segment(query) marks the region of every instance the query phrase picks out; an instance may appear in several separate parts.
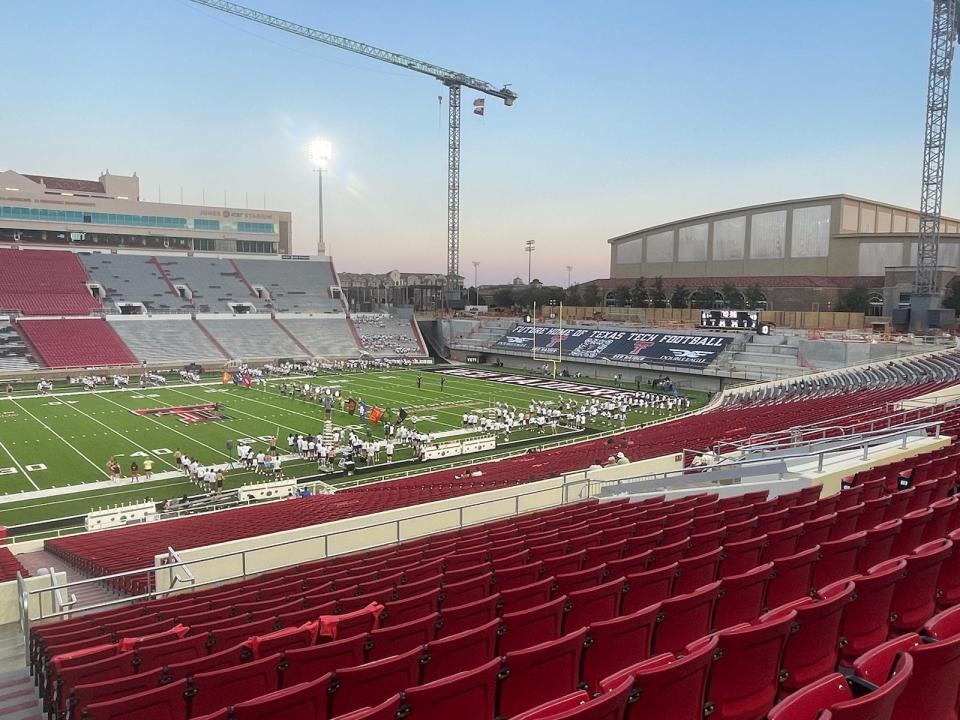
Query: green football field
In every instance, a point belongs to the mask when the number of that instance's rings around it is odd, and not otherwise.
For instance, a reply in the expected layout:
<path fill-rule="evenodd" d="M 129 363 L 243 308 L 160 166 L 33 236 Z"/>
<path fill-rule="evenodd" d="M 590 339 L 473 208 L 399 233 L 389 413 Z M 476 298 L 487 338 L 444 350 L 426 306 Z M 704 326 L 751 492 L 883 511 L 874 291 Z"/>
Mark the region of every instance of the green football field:
<path fill-rule="evenodd" d="M 174 469 L 174 453 L 177 449 L 207 465 L 235 460 L 234 452 L 228 454 L 227 443 L 247 438 L 256 449 L 265 448 L 272 436 L 284 452 L 288 433 L 319 434 L 323 429 L 323 409 L 318 403 L 279 394 L 279 384 L 295 380 L 276 379 L 248 389 L 207 379 L 202 384 L 88 392 L 58 387 L 51 395 L 22 394 L 0 398 L 0 493 L 8 501 L 0 504 L 0 525 L 9 526 L 81 514 L 100 507 L 149 498 L 157 500 L 198 492 L 197 487 L 181 477 L 79 491 L 82 485 L 110 479 L 105 466 L 110 457 L 116 457 L 127 477 L 133 460 L 142 466 L 145 456 L 154 459 L 154 474 Z M 442 392 L 439 374 L 409 370 L 334 374 L 295 381 L 339 387 L 342 396 L 357 398 L 396 414 L 402 407 L 409 415 L 407 426 L 414 422 L 420 432 L 438 432 L 460 428 L 464 412 L 482 412 L 499 401 L 524 409 L 534 400 L 556 403 L 560 393 L 486 381 L 446 376 Z M 175 414 L 137 415 L 135 410 L 195 405 L 220 402 L 223 419 L 184 424 Z M 357 428 L 357 433 L 383 437 L 382 425 L 375 426 L 336 408 L 332 420 L 337 425 Z M 12 502 L 11 495 L 70 485 L 78 491 Z M 317 475 L 316 461 L 285 462 L 286 477 Z M 228 473 L 225 485 L 228 490 L 263 478 L 236 468 Z M 513 432 L 512 443 L 554 440 L 549 430 L 545 436 Z M 631 412 L 628 426 L 660 417 Z M 413 467 L 409 464 L 362 476 L 365 480 Z M 397 450 L 396 461 L 412 458 L 410 450 Z M 592 433 L 615 427 L 601 423 L 587 428 Z M 703 396 L 693 398 L 695 408 L 703 403 Z M 422 376 L 422 387 L 417 389 L 417 374 Z M 332 486 L 344 480 L 330 479 Z"/>

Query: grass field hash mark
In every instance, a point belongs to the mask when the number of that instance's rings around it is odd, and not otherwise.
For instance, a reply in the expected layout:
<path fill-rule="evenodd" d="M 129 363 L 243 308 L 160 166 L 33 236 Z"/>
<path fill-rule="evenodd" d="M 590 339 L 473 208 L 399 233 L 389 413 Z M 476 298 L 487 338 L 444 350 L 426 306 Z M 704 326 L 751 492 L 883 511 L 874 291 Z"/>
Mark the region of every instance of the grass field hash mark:
<path fill-rule="evenodd" d="M 88 463 L 95 468 L 97 472 L 105 477 L 109 478 L 109 474 L 87 456 L 78 449 L 61 435 L 15 400 L 11 398 L 11 402 L 23 412 L 30 416 L 33 420 L 43 426 L 46 430 L 59 439 Z"/>
<path fill-rule="evenodd" d="M 9 456 L 11 460 L 24 476 L 27 481 L 37 490 L 40 490 L 30 475 L 22 465 L 17 460 L 14 456 L 5 446 L 1 441 L 0 443 L 0 448 Z"/>

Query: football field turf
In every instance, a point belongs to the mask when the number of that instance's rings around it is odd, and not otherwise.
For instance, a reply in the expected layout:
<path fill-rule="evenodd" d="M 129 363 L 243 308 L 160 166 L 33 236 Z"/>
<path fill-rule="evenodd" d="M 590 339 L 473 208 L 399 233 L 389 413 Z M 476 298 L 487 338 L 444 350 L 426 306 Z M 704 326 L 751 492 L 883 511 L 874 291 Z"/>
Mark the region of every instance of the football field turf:
<path fill-rule="evenodd" d="M 323 410 L 320 404 L 279 394 L 280 383 L 306 382 L 339 388 L 342 395 L 397 413 L 401 407 L 408 413 L 407 427 L 415 421 L 418 432 L 438 432 L 460 428 L 464 412 L 481 412 L 499 402 L 525 409 L 531 401 L 557 402 L 560 392 L 447 376 L 441 392 L 439 374 L 409 370 L 332 374 L 314 378 L 272 379 L 264 385 L 247 388 L 208 381 L 198 384 L 88 392 L 58 388 L 52 395 L 20 394 L 0 399 L 0 495 L 10 496 L 26 492 L 86 484 L 110 479 L 104 464 L 116 456 L 126 477 L 134 459 L 141 468 L 147 455 L 154 460 L 154 474 L 173 470 L 176 449 L 208 465 L 236 460 L 226 445 L 252 439 L 255 450 L 267 447 L 270 437 L 277 437 L 278 446 L 285 453 L 288 433 L 320 434 L 323 429 Z M 196 486 L 177 476 L 169 479 L 0 503 L 0 525 L 9 526 L 84 513 L 98 507 L 142 500 L 148 495 L 155 500 L 198 492 Z M 185 423 L 175 414 L 136 414 L 136 410 L 159 410 L 219 402 L 222 419 Z M 333 424 L 355 428 L 359 434 L 383 438 L 383 425 L 374 426 L 349 413 L 334 409 Z M 297 460 L 283 465 L 286 477 L 302 477 L 318 473 L 316 461 Z M 229 489 L 263 478 L 236 468 L 228 473 L 225 485 Z M 634 425 L 654 417 L 631 412 L 627 424 Z M 410 459 L 412 450 L 398 450 L 396 460 Z M 533 435 L 514 433 L 511 441 L 531 440 Z M 587 429 L 594 431 L 613 428 L 602 424 Z M 422 376 L 422 388 L 417 388 L 417 374 Z"/>

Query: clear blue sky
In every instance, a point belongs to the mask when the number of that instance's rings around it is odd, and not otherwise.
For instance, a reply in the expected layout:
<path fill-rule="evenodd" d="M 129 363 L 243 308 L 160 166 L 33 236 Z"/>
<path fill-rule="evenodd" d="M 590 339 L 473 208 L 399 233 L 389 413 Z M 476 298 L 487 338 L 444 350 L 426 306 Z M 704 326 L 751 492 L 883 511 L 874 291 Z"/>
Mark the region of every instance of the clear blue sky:
<path fill-rule="evenodd" d="M 640 227 L 711 210 L 801 196 L 844 192 L 917 207 L 931 9 L 931 0 L 765 0 L 609 1 L 525 0 L 518 2 L 246 0 L 250 6 L 315 27 L 428 60 L 499 84 L 512 83 L 520 98 L 512 109 L 488 99 L 486 118 L 476 118 L 467 109 L 476 94 L 464 91 L 461 271 L 472 285 L 472 260 L 480 260 L 480 283 L 526 276 L 525 239 L 537 240 L 533 274 L 546 282 L 564 282 L 570 264 L 575 282 L 608 276 L 608 238 Z M 204 187 L 208 201 L 262 206 L 293 211 L 295 249 L 306 252 L 316 244 L 316 179 L 307 162 L 306 145 L 317 134 L 332 140 L 336 159 L 325 183 L 326 235 L 340 271 L 445 271 L 446 118 L 438 125 L 439 82 L 178 0 L 39 0 L 5 3 L 0 39 L 7 60 L 0 169 L 80 177 L 138 171 L 145 199 L 179 200 L 198 203 Z M 948 156 L 945 213 L 960 215 L 960 129 L 955 126 Z"/>

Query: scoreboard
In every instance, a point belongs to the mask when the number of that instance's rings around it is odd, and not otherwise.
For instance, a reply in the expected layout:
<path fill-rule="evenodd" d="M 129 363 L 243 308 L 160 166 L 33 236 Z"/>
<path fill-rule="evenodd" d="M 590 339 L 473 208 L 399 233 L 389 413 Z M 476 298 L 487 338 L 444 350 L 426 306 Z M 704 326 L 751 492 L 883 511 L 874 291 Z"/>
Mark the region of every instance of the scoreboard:
<path fill-rule="evenodd" d="M 757 330 L 759 323 L 759 311 L 743 310 L 717 309 L 719 310 L 705 310 L 701 312 L 700 327 L 723 329 Z"/>

